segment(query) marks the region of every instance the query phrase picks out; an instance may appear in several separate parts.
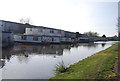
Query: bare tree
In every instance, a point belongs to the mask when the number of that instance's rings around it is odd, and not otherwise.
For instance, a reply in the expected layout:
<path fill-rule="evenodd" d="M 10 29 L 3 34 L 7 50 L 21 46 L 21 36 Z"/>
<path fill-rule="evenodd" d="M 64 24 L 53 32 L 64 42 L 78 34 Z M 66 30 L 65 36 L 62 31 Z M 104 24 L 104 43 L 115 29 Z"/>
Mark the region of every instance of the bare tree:
<path fill-rule="evenodd" d="M 30 18 L 21 18 L 20 21 L 22 24 L 31 24 L 31 22 Z"/>

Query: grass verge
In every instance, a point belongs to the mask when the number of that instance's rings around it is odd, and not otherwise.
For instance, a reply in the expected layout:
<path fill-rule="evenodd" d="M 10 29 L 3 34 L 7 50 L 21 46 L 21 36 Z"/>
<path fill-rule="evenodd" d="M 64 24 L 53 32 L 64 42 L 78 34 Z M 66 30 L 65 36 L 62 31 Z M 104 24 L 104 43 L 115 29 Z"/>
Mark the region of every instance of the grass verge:
<path fill-rule="evenodd" d="M 108 48 L 93 55 L 85 59 L 84 59 L 81 61 L 72 65 L 69 68 L 68 67 L 66 72 L 58 73 L 55 77 L 49 78 L 52 79 L 109 79 L 117 76 L 117 74 L 115 72 L 115 63 L 118 57 L 118 46 L 119 43 L 117 43 L 117 44 L 115 44 Z"/>

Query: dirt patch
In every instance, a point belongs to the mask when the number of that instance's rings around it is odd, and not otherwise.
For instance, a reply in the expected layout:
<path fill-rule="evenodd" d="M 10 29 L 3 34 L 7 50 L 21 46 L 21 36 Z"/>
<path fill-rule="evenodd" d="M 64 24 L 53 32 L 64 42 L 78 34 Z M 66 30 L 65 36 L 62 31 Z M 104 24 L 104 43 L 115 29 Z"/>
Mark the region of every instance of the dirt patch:
<path fill-rule="evenodd" d="M 100 56 L 103 56 L 110 55 L 110 53 L 101 53 L 96 55 Z"/>

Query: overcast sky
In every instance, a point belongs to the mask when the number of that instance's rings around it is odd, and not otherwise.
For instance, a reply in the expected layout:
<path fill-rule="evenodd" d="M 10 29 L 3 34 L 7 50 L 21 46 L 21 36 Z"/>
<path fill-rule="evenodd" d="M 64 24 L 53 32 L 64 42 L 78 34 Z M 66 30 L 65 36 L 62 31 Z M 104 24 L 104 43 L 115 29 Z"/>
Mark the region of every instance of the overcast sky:
<path fill-rule="evenodd" d="M 20 17 L 21 18 L 30 18 L 33 25 L 43 26 L 55 28 L 66 30 L 70 31 L 84 33 L 82 32 L 92 31 L 97 32 L 101 35 L 105 34 L 108 36 L 112 36 L 117 35 L 116 24 L 117 26 L 118 8 L 118 0 L 0 0 L 0 20 L 6 20 L 8 21 L 19 22 Z"/>

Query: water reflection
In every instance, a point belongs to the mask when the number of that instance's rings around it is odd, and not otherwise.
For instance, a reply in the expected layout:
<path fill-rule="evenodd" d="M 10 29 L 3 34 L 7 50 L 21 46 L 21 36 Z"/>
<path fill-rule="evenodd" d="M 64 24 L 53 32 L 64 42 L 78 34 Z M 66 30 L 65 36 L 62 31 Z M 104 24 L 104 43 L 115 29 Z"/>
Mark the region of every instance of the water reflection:
<path fill-rule="evenodd" d="M 100 44 L 103 46 L 101 47 L 105 47 L 106 44 L 104 43 Z"/>
<path fill-rule="evenodd" d="M 24 62 L 26 63 L 29 62 L 30 58 L 29 55 L 50 55 L 52 56 L 53 54 L 53 58 L 56 58 L 56 56 L 60 56 L 63 55 L 63 51 L 68 51 L 68 53 L 71 49 L 72 48 L 78 48 L 79 46 L 83 46 L 82 47 L 90 49 L 91 48 L 95 48 L 99 45 L 98 44 L 90 43 L 82 43 L 78 44 L 74 44 L 60 45 L 38 45 L 40 46 L 36 45 L 16 45 L 12 47 L 7 47 L 9 48 L 2 49 L 2 59 L 5 59 L 5 60 L 10 61 L 11 58 L 15 56 L 17 56 L 17 58 L 21 63 Z M 2 68 L 5 64 L 5 61 L 3 60 L 2 63 Z M 105 43 L 100 44 L 102 45 L 103 48 L 105 45 Z"/>
<path fill-rule="evenodd" d="M 107 48 L 112 45 L 112 43 L 108 43 L 104 42 L 106 43 L 80 43 L 76 44 L 56 45 L 15 45 L 15 46 L 4 49 L 2 49 L 2 64 L 3 78 L 6 79 L 15 79 L 13 78 L 20 79 L 47 79 L 54 76 L 54 68 L 56 65 L 57 64 L 63 60 L 65 64 L 66 65 L 70 64 L 69 65 L 73 64 L 94 54 L 95 53 L 100 51 L 106 48 Z"/>
<path fill-rule="evenodd" d="M 99 45 L 98 44 L 88 43 L 81 44 L 83 43 L 79 44 L 75 44 L 65 45 L 43 45 L 45 46 L 41 45 L 43 46 L 28 45 L 18 45 L 16 46 L 3 49 L 2 50 L 2 59 L 7 59 L 9 61 L 12 55 L 21 56 L 23 56 L 27 58 L 28 56 L 32 54 L 32 55 L 35 54 L 39 55 L 40 54 L 45 55 L 43 54 L 48 55 L 46 54 L 53 55 L 63 55 L 63 51 L 65 50 L 70 51 L 70 49 L 74 47 L 77 48 L 79 47 L 77 46 L 82 46 L 88 48 L 95 48 Z M 105 44 L 101 44 L 103 48 L 105 45 Z"/>
<path fill-rule="evenodd" d="M 3 59 L 7 59 L 10 60 L 11 55 L 22 56 L 29 57 L 29 55 L 34 54 L 42 54 L 45 55 L 43 54 L 57 55 L 62 55 L 63 54 L 63 50 L 65 49 L 70 51 L 71 47 L 71 45 L 56 45 L 42 46 L 37 46 L 31 45 L 33 46 L 27 45 L 18 45 L 20 46 L 16 46 L 5 49 L 3 49 L 2 53 L 3 57 L 2 55 Z"/>

